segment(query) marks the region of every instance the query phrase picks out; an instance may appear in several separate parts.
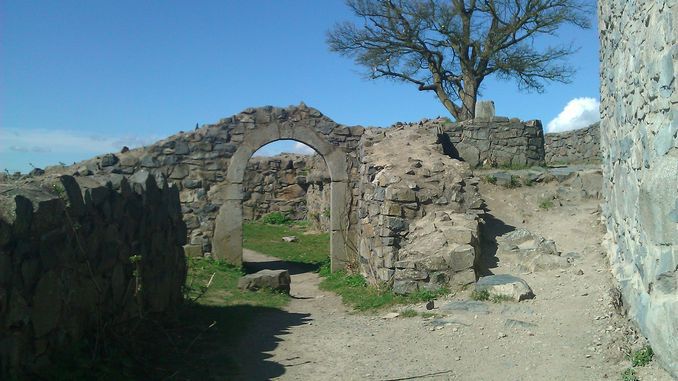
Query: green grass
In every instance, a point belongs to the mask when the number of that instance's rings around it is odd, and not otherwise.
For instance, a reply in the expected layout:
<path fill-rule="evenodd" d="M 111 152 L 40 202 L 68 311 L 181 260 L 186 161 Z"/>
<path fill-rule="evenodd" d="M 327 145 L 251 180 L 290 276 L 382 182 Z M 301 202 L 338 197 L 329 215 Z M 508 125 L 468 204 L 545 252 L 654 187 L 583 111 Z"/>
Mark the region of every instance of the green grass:
<path fill-rule="evenodd" d="M 258 252 L 288 261 L 318 265 L 328 260 L 329 256 L 329 233 L 309 234 L 305 234 L 307 225 L 297 223 L 282 225 L 272 225 L 255 222 L 243 224 L 243 233 L 244 237 L 243 242 L 244 247 Z M 281 241 L 283 236 L 293 236 L 297 237 L 299 241 L 290 243 Z"/>
<path fill-rule="evenodd" d="M 548 210 L 554 207 L 554 203 L 550 200 L 542 200 L 539 205 L 539 208 L 546 210 Z"/>
<path fill-rule="evenodd" d="M 400 295 L 393 293 L 393 291 L 384 285 L 369 285 L 363 276 L 359 274 L 350 274 L 343 270 L 337 271 L 333 273 L 329 271 L 329 263 L 322 266 L 319 274 L 324 278 L 320 284 L 320 288 L 324 290 L 331 291 L 341 296 L 344 303 L 359 311 L 372 311 L 381 310 L 399 304 L 411 304 L 429 301 L 434 299 L 450 292 L 444 288 L 434 291 L 423 290 L 407 295 Z"/>
<path fill-rule="evenodd" d="M 282 308 L 289 300 L 289 296 L 281 293 L 264 290 L 254 292 L 241 290 L 237 288 L 238 279 L 244 275 L 242 270 L 222 261 L 199 258 L 188 258 L 188 272 L 186 286 L 186 296 L 188 300 L 196 300 L 199 304 L 207 306 L 227 306 L 242 305 L 259 306 L 273 308 Z M 211 280 L 210 286 L 206 287 Z"/>

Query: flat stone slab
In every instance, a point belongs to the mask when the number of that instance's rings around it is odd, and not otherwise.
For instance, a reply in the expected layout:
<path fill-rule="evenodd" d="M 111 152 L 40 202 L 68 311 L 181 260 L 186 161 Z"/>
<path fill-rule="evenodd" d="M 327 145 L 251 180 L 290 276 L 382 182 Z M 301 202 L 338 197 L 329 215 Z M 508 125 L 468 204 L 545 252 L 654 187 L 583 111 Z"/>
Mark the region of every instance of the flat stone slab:
<path fill-rule="evenodd" d="M 529 286 L 523 279 L 507 274 L 501 274 L 497 275 L 493 275 L 480 278 L 475 285 L 476 292 L 487 291 L 491 296 L 508 297 L 516 301 L 519 301 L 532 298 L 535 296 L 532 290 Z"/>
<path fill-rule="evenodd" d="M 537 324 L 532 323 L 520 320 L 512 319 L 507 319 L 504 324 L 505 327 L 510 328 L 518 328 L 529 329 L 533 329 L 537 327 Z"/>
<path fill-rule="evenodd" d="M 238 289 L 254 291 L 265 288 L 284 292 L 289 294 L 291 281 L 289 273 L 287 270 L 270 270 L 266 269 L 253 274 L 248 274 L 239 279 L 238 284 Z"/>
<path fill-rule="evenodd" d="M 439 307 L 441 311 L 463 311 L 467 312 L 476 313 L 489 314 L 490 312 L 488 305 L 486 303 L 478 301 L 453 301 L 443 305 Z"/>

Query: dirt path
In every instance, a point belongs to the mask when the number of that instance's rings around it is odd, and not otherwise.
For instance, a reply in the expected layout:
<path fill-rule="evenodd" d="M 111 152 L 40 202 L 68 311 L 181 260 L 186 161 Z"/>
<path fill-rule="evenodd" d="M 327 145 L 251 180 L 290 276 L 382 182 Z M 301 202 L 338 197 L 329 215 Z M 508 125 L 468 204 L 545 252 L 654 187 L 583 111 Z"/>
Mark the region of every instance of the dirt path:
<path fill-rule="evenodd" d="M 292 300 L 285 310 L 288 316 L 296 317 L 272 333 L 267 327 L 273 325 L 280 327 L 282 315 L 263 316 L 254 323 L 257 328 L 246 334 L 236 353 L 243 368 L 242 380 L 324 380 L 585 380 L 618 379 L 629 363 L 623 356 L 633 332 L 627 321 L 616 314 L 610 304 L 610 277 L 600 244 L 603 230 L 599 223 L 598 200 L 571 200 L 546 211 L 538 207 L 539 200 L 557 191 L 554 184 L 508 190 L 485 183 L 481 190 L 493 218 L 489 226 L 500 232 L 523 227 L 556 241 L 559 251 L 577 253 L 572 268 L 534 273 L 521 273 L 505 258 L 496 258 L 496 267 L 489 269 L 494 274 L 512 274 L 525 279 L 537 295 L 535 299 L 516 303 L 457 304 L 457 308 L 451 308 L 450 301 L 469 301 L 470 289 L 444 300 L 436 300 L 435 318 L 382 318 L 388 311 L 375 315 L 351 313 L 336 295 L 318 289 L 319 278 L 315 273 L 292 267 Z M 281 261 L 246 250 L 244 259 L 270 269 L 286 265 Z M 670 380 L 669 376 L 654 364 L 637 370 L 641 380 Z M 408 306 L 423 311 L 423 306 Z"/>

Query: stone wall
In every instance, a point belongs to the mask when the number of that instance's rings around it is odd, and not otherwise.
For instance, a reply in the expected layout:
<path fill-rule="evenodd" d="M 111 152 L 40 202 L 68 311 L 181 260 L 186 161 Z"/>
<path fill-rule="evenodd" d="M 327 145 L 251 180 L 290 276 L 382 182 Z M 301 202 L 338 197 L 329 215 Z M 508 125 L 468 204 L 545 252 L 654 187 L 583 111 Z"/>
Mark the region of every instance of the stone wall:
<path fill-rule="evenodd" d="M 545 134 L 544 142 L 545 144 L 545 162 L 549 165 L 566 164 L 601 163 L 600 150 L 600 123 L 594 123 L 588 127 L 581 129 L 559 133 L 551 133 Z"/>
<path fill-rule="evenodd" d="M 290 219 L 297 220 L 307 219 L 316 229 L 325 231 L 329 230 L 329 211 L 330 207 L 329 194 L 330 179 L 326 165 L 321 157 L 317 155 L 305 155 L 284 153 L 271 157 L 254 157 L 250 159 L 245 175 L 243 209 L 243 219 L 248 220 L 256 220 L 271 212 L 281 212 L 287 215 Z"/>
<path fill-rule="evenodd" d="M 535 166 L 544 165 L 544 136 L 541 122 L 537 120 L 523 122 L 516 118 L 509 118 L 498 116 L 494 116 L 487 118 L 478 118 L 468 121 L 453 123 L 445 119 L 438 119 L 425 122 L 424 125 L 443 132 L 447 135 L 452 146 L 451 151 L 460 157 L 472 167 L 485 166 Z"/>
<path fill-rule="evenodd" d="M 189 132 L 181 132 L 146 147 L 104 155 L 83 162 L 73 167 L 69 174 L 81 176 L 120 174 L 129 175 L 144 170 L 175 185 L 180 189 L 181 208 L 188 230 L 186 253 L 191 256 L 211 255 L 217 215 L 222 205 L 231 197 L 227 175 L 231 160 L 238 149 L 243 146 L 245 137 L 249 134 L 262 141 L 262 145 L 280 139 L 280 135 L 269 136 L 261 132 L 266 129 L 287 132 L 296 130 L 296 139 L 303 141 L 304 133 L 321 135 L 325 141 L 318 141 L 318 137 L 304 143 L 339 147 L 353 157 L 348 160 L 355 177 L 347 180 L 351 188 L 356 188 L 357 170 L 357 159 L 355 151 L 363 131 L 362 127 L 349 127 L 337 124 L 316 110 L 302 104 L 285 108 L 263 107 L 249 109 L 210 125 L 206 125 Z M 241 188 L 244 204 L 245 217 L 256 217 L 267 211 L 284 209 L 297 210 L 296 217 L 301 216 L 303 202 L 290 202 L 279 197 L 284 192 L 290 192 L 283 197 L 294 198 L 302 193 L 298 187 L 305 187 L 298 182 L 306 182 L 313 192 L 330 187 L 327 183 L 328 167 L 321 156 L 312 167 L 323 173 L 309 179 L 300 179 L 293 159 L 292 170 L 277 177 L 271 173 L 278 163 L 255 158 L 249 160 Z M 271 193 L 259 187 L 260 180 L 270 187 Z M 357 202 L 348 201 L 352 213 Z M 247 148 L 255 152 L 260 146 Z M 298 159 L 296 165 L 304 166 Z M 319 221 L 317 226 L 321 227 L 323 222 Z M 357 223 L 354 217 L 351 222 Z"/>
<path fill-rule="evenodd" d="M 641 331 L 649 340 L 661 364 L 678 378 L 678 262 L 678 96 L 676 76 L 678 69 L 678 2 L 671 0 L 641 1 L 605 0 L 598 3 L 601 50 L 601 145 L 603 149 L 603 194 L 605 199 L 604 212 L 609 238 L 609 257 L 613 272 L 618 281 L 629 316 L 637 323 Z"/>
<path fill-rule="evenodd" d="M 186 265 L 182 247 L 186 239 L 186 227 L 181 219 L 178 189 L 163 182 L 159 184 L 146 172 L 140 172 L 127 179 L 120 174 L 104 178 L 96 177 L 46 176 L 0 181 L 0 365 L 0 378 L 23 377 L 48 364 L 52 354 L 84 337 L 91 337 L 104 326 L 121 326 L 143 313 L 163 313 L 171 311 L 181 302 L 186 272 Z"/>
<path fill-rule="evenodd" d="M 435 127 L 414 125 L 397 125 L 390 129 L 368 129 L 365 133 L 361 149 L 362 164 L 360 170 L 359 235 L 356 243 L 360 270 L 370 281 L 392 285 L 396 293 L 407 293 L 444 287 L 458 289 L 475 281 L 474 262 L 478 254 L 478 223 L 483 203 L 477 191 L 477 178 L 473 178 L 468 164 L 445 155 L 439 142 Z"/>

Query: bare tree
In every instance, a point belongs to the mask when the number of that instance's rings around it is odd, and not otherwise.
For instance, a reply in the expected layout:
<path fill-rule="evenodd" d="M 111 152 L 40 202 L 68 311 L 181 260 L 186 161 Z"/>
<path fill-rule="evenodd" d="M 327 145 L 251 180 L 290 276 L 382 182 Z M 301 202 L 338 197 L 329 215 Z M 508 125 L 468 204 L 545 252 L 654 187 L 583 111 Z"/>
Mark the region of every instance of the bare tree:
<path fill-rule="evenodd" d="M 416 84 L 420 91 L 432 91 L 456 120 L 466 120 L 474 117 L 476 100 L 481 83 L 489 75 L 516 80 L 520 90 L 543 91 L 545 80 L 567 83 L 575 70 L 561 60 L 576 50 L 572 45 L 547 46 L 539 49 L 533 40 L 540 35 L 555 35 L 561 25 L 570 24 L 583 28 L 590 28 L 589 15 L 593 8 L 582 0 L 347 0 L 348 5 L 365 23 L 361 26 L 348 22 L 335 25 L 328 33 L 327 41 L 331 50 L 353 58 L 358 64 L 367 67 L 370 78 L 387 78 Z"/>

